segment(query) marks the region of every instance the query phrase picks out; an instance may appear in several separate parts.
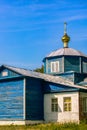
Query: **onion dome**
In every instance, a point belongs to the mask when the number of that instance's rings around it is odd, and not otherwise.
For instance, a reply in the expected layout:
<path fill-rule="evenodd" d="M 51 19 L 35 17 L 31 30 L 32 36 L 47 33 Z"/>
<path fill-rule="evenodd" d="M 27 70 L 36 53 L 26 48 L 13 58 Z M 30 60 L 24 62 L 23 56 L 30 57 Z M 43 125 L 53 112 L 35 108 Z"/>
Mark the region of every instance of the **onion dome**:
<path fill-rule="evenodd" d="M 68 42 L 70 41 L 70 37 L 67 35 L 67 28 L 66 27 L 67 23 L 65 21 L 64 26 L 64 36 L 62 37 L 62 41 L 64 44 L 64 48 L 68 48 Z"/>

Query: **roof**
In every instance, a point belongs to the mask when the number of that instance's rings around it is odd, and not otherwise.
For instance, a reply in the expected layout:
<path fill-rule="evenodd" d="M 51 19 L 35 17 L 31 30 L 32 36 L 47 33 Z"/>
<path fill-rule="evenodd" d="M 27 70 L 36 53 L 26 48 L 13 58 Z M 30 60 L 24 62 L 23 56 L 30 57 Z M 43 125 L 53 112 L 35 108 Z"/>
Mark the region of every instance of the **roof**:
<path fill-rule="evenodd" d="M 87 82 L 83 81 L 76 84 L 87 87 Z"/>
<path fill-rule="evenodd" d="M 71 48 L 63 48 L 56 50 L 47 55 L 46 58 L 58 56 L 80 56 L 87 57 L 86 55 L 81 52 Z"/>
<path fill-rule="evenodd" d="M 83 89 L 87 90 L 87 88 L 83 86 L 76 85 L 71 81 L 65 79 L 59 76 L 53 76 L 46 74 L 40 73 L 25 69 L 21 68 L 19 68 L 11 66 L 5 65 L 0 66 L 3 67 L 4 67 L 10 70 L 15 72 L 24 76 L 28 76 L 29 77 L 42 79 L 42 80 L 54 83 L 64 85 L 66 86 L 67 84 L 67 86 L 76 88 Z"/>

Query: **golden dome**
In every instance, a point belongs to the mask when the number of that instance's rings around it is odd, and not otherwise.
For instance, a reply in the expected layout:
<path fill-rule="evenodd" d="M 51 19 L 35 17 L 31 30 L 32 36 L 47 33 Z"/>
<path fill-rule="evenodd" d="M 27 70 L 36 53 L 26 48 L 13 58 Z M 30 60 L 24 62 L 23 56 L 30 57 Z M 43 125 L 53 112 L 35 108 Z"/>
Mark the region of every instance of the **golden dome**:
<path fill-rule="evenodd" d="M 69 43 L 68 42 L 70 41 L 70 37 L 66 34 L 68 33 L 64 34 L 63 38 L 62 36 L 62 41 L 65 42 Z"/>
<path fill-rule="evenodd" d="M 64 48 L 67 48 L 68 46 L 68 42 L 70 41 L 70 37 L 67 35 L 66 31 L 66 27 L 67 23 L 64 23 L 64 36 L 62 37 L 62 41 L 64 44 Z"/>

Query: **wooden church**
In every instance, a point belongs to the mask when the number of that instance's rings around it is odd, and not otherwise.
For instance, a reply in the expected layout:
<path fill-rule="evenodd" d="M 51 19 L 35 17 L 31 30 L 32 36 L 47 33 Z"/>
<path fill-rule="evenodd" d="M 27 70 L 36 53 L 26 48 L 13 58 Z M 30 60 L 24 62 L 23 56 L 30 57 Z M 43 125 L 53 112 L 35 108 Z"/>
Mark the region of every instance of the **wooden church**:
<path fill-rule="evenodd" d="M 21 68 L 13 67 L 14 66 L 2 65 L 0 67 L 0 125 L 18 124 L 19 125 L 36 123 L 49 122 L 78 122 L 81 120 L 87 119 L 87 56 L 79 51 L 75 50 L 76 49 L 69 48 L 68 43 L 70 39 L 70 38 L 67 34 L 66 29 L 66 25 L 65 23 L 64 35 L 62 38 L 63 44 L 63 48 L 56 50 L 52 52 L 43 59 L 44 65 L 44 74 L 36 72 Z"/>

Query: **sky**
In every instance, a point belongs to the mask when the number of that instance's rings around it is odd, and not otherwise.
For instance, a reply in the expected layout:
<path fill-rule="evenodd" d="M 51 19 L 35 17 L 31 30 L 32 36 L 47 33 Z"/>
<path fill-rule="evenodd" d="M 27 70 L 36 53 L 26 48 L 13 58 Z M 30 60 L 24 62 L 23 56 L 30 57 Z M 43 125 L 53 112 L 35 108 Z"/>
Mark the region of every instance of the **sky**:
<path fill-rule="evenodd" d="M 63 46 L 61 39 L 64 33 L 64 22 L 67 22 L 67 33 L 70 37 L 71 39 L 69 43 L 69 47 L 80 51 L 84 53 L 85 54 L 87 54 L 87 1 L 85 0 L 0 0 L 0 64 L 4 64 L 18 67 L 27 68 L 32 70 L 36 68 L 41 67 L 43 63 L 42 61 L 44 57 L 54 50 L 62 48 Z"/>

